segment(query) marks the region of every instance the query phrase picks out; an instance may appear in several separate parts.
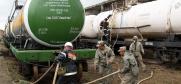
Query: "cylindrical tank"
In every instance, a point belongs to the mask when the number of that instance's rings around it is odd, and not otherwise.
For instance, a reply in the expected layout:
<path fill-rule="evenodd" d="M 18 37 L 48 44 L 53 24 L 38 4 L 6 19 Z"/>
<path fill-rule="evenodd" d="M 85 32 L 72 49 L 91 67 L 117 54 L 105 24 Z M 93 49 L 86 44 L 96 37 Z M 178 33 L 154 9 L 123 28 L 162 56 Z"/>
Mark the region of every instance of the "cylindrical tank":
<path fill-rule="evenodd" d="M 154 1 L 146 3 L 140 4 L 133 6 L 127 10 L 123 11 L 116 11 L 118 12 L 109 11 L 103 12 L 97 15 L 94 20 L 93 25 L 93 29 L 97 31 L 95 34 L 99 33 L 100 31 L 100 26 L 99 26 L 102 20 L 106 18 L 107 16 L 111 14 L 113 15 L 109 20 L 109 24 L 110 28 L 114 28 L 112 30 L 112 34 L 114 38 L 118 33 L 119 37 L 126 38 L 130 38 L 135 35 L 139 35 L 139 33 L 137 29 L 133 27 L 137 27 L 146 25 L 150 25 L 151 26 L 144 27 L 139 29 L 142 34 L 144 38 L 165 38 L 167 37 L 169 33 L 181 34 L 181 24 L 178 22 L 181 22 L 181 16 L 180 18 L 181 12 L 181 1 L 179 0 L 156 0 L 158 1 Z"/>
<path fill-rule="evenodd" d="M 181 22 L 180 24 L 181 20 L 181 16 L 180 18 L 181 12 L 181 0 L 177 0 L 173 2 L 170 16 L 171 27 L 172 27 L 171 31 L 177 34 L 181 34 Z"/>
<path fill-rule="evenodd" d="M 24 18 L 23 20 L 24 15 L 23 14 L 23 10 L 18 10 L 18 14 L 17 15 L 14 19 L 10 24 L 11 24 L 10 29 L 11 35 L 15 38 L 21 35 L 24 35 L 22 36 L 29 34 L 25 31 Z"/>
<path fill-rule="evenodd" d="M 95 18 L 93 22 L 93 29 L 96 33 L 100 33 L 100 25 L 101 21 L 105 20 L 104 19 L 108 17 L 108 15 L 112 14 L 112 11 L 105 11 L 107 12 L 102 12 L 98 14 Z"/>
<path fill-rule="evenodd" d="M 19 12 L 16 18 L 13 20 L 11 29 L 11 33 L 12 33 L 14 37 L 21 36 L 23 35 L 24 36 L 28 38 L 30 38 L 29 37 L 33 39 L 37 42 L 43 45 L 51 47 L 58 47 L 64 44 L 65 42 L 70 41 L 74 41 L 79 35 L 84 23 L 84 10 L 79 0 L 27 0 L 27 1 L 24 7 Z"/>
<path fill-rule="evenodd" d="M 81 32 L 81 36 L 93 38 L 97 37 L 97 34 L 94 34 L 97 32 L 93 30 L 93 20 L 95 19 L 96 15 L 89 15 L 85 17 L 85 21 L 84 26 Z"/>

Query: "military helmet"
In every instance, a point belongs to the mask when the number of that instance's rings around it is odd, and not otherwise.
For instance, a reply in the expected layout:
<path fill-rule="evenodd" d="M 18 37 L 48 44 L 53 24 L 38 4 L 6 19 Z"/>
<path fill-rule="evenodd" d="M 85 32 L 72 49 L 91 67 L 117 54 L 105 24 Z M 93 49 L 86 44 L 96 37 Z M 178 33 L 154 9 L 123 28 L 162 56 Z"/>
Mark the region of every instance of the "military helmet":
<path fill-rule="evenodd" d="M 138 37 L 137 36 L 133 36 L 133 40 L 138 40 Z"/>
<path fill-rule="evenodd" d="M 98 47 L 106 45 L 105 44 L 105 42 L 103 41 L 98 41 L 96 46 Z"/>
<path fill-rule="evenodd" d="M 120 46 L 118 52 L 126 51 L 126 46 L 122 46 L 121 48 Z"/>

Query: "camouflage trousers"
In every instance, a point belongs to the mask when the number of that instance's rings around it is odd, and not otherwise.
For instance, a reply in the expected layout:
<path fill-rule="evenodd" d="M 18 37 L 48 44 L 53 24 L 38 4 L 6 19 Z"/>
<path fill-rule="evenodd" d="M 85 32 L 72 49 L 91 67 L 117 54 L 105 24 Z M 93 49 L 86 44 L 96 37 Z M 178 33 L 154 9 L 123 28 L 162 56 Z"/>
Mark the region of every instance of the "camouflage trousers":
<path fill-rule="evenodd" d="M 99 64 L 98 67 L 99 75 L 100 73 L 102 77 L 111 73 L 112 73 L 112 66 L 110 65 L 103 64 Z M 112 84 L 112 78 L 110 77 L 108 78 L 107 78 L 103 80 L 101 80 L 99 84 Z"/>
<path fill-rule="evenodd" d="M 127 73 L 125 74 L 124 74 L 122 79 L 121 84 L 137 84 L 138 80 L 138 76 L 135 76 L 131 73 Z"/>
<path fill-rule="evenodd" d="M 144 71 L 146 68 L 146 66 L 143 62 L 142 56 L 141 53 L 135 53 L 135 57 L 137 61 L 139 67 L 140 65 L 142 69 Z"/>

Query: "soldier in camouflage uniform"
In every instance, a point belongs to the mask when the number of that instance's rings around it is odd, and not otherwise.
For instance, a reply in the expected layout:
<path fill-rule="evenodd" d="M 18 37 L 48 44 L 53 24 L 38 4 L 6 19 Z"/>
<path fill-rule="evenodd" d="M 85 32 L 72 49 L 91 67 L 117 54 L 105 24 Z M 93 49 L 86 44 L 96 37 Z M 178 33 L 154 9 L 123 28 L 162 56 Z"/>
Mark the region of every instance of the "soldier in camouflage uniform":
<path fill-rule="evenodd" d="M 133 37 L 133 42 L 131 44 L 129 49 L 134 55 L 136 59 L 139 64 L 140 67 L 141 65 L 143 72 L 146 68 L 146 66 L 143 62 L 142 58 L 142 54 L 144 54 L 144 50 L 142 45 L 141 42 L 138 41 L 138 37 L 136 36 Z"/>
<path fill-rule="evenodd" d="M 133 54 L 129 51 L 125 52 L 126 51 L 126 47 L 120 47 L 119 51 L 118 51 L 121 57 L 123 57 L 123 64 L 124 64 L 122 69 L 120 71 L 121 74 L 123 74 L 123 78 L 122 79 L 121 84 L 137 84 L 139 72 L 139 68 L 138 67 L 137 62 Z"/>
<path fill-rule="evenodd" d="M 105 41 L 98 41 L 97 47 L 99 48 L 96 50 L 94 64 L 95 71 L 97 66 L 98 68 L 98 70 L 101 75 L 104 76 L 111 73 L 112 71 L 112 65 L 111 65 L 115 57 L 115 55 L 111 48 L 107 46 L 104 42 Z M 104 84 L 111 84 L 111 78 L 107 78 L 106 80 L 102 80 L 101 83 Z"/>

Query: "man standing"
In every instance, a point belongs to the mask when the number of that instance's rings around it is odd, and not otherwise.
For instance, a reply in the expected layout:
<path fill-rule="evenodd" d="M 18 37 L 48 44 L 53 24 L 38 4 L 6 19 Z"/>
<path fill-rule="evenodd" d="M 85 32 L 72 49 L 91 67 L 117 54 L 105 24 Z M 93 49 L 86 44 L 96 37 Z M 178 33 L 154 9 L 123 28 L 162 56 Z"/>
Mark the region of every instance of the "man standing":
<path fill-rule="evenodd" d="M 72 49 L 73 51 L 73 46 L 71 42 L 66 42 L 64 46 L 64 49 L 61 53 L 60 51 L 58 55 L 55 59 L 56 62 L 60 62 L 62 67 L 66 68 L 65 69 L 65 73 L 58 78 L 57 84 L 78 84 L 77 75 L 77 67 L 75 62 L 76 58 L 76 56 L 73 52 Z"/>
<path fill-rule="evenodd" d="M 95 71 L 97 66 L 98 68 L 98 70 L 101 75 L 104 76 L 111 73 L 112 71 L 112 65 L 111 65 L 115 57 L 115 55 L 111 48 L 107 46 L 104 42 L 105 41 L 98 41 L 97 45 L 98 49 L 96 50 L 94 64 Z M 111 84 L 111 78 L 104 80 L 101 81 L 101 83 L 106 84 Z"/>
<path fill-rule="evenodd" d="M 135 58 L 132 53 L 128 51 L 129 52 L 124 52 L 126 51 L 126 47 L 120 47 L 120 49 L 118 51 L 120 55 L 123 59 L 123 67 L 120 71 L 121 74 L 123 74 L 123 78 L 122 79 L 121 84 L 137 84 L 139 72 L 139 69 L 137 65 L 137 62 Z"/>
<path fill-rule="evenodd" d="M 109 15 L 108 17 L 107 15 L 107 19 L 106 17 L 102 22 L 101 20 L 100 27 L 101 31 L 102 29 L 103 35 L 102 39 L 107 42 L 108 45 L 110 42 L 110 31 L 111 31 L 109 27 L 108 28 L 109 24 L 109 21 L 108 23 L 109 18 L 113 15 Z"/>
<path fill-rule="evenodd" d="M 143 72 L 146 68 L 146 66 L 143 62 L 142 58 L 142 54 L 144 54 L 144 50 L 142 45 L 141 42 L 138 41 L 138 37 L 136 36 L 133 37 L 133 42 L 131 44 L 129 49 L 134 55 L 136 59 L 139 64 L 140 67 L 141 65 Z"/>

